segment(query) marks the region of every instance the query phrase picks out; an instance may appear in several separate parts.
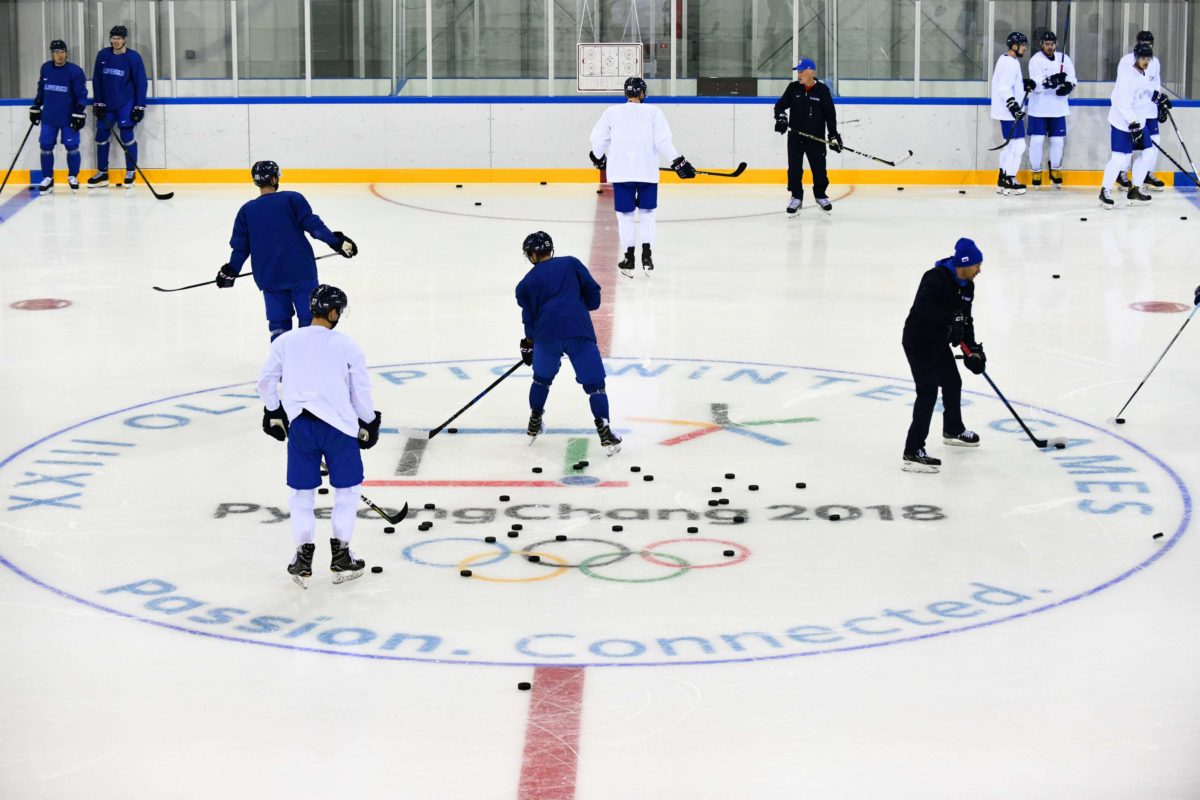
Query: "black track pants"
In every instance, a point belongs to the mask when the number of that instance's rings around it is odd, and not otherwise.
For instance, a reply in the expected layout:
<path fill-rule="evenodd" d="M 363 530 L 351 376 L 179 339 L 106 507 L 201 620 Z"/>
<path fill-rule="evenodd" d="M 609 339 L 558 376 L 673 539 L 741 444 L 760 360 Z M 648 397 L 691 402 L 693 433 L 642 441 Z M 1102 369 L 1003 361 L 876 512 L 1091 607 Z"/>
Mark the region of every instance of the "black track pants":
<path fill-rule="evenodd" d="M 906 346 L 905 351 L 916 386 L 916 399 L 913 409 L 912 421 L 907 436 L 904 453 L 912 454 L 925 446 L 940 386 L 943 402 L 943 433 L 957 435 L 965 429 L 961 414 L 961 378 L 950 346 L 944 346 L 935 351 L 910 349 Z"/>
<path fill-rule="evenodd" d="M 804 175 L 803 160 L 806 156 L 812 173 L 813 194 L 817 198 L 827 198 L 826 192 L 829 184 L 826 167 L 826 145 L 806 138 L 798 134 L 789 132 L 787 136 L 788 142 L 788 189 L 794 197 L 803 197 L 802 181 Z"/>

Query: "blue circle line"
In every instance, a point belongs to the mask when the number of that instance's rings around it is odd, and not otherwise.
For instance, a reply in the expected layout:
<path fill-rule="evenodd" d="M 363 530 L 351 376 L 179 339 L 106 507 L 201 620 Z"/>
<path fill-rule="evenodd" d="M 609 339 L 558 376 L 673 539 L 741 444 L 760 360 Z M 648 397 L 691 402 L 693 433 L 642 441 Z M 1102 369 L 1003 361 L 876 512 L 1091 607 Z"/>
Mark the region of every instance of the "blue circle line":
<path fill-rule="evenodd" d="M 1191 496 L 1179 475 L 1158 457 L 1125 437 L 1096 425 L 1062 413 L 1018 401 L 1009 402 L 1067 420 L 1111 437 L 1125 444 L 1158 466 L 1171 478 L 1181 495 L 1183 514 L 1172 536 L 1145 560 L 1098 586 L 1046 605 L 975 624 L 902 638 L 805 652 L 694 661 L 664 661 L 633 663 L 589 662 L 457 660 L 343 651 L 251 639 L 189 628 L 137 615 L 102 605 L 53 586 L 35 577 L 0 554 L 0 563 L 22 578 L 63 598 L 128 619 L 197 636 L 295 651 L 386 661 L 505 667 L 534 666 L 632 668 L 671 666 L 702 666 L 737 663 L 753 663 L 865 650 L 930 639 L 988 627 L 1058 608 L 1098 593 L 1131 577 L 1154 563 L 1175 546 L 1189 525 L 1192 513 Z M 912 382 L 886 375 L 765 362 L 648 356 L 636 357 L 608 356 L 608 360 L 651 360 L 690 363 L 759 366 L 876 378 L 901 383 Z M 47 435 L 0 460 L 0 469 L 30 449 L 72 430 L 116 415 L 176 399 L 243 386 L 253 382 L 248 381 L 177 394 L 99 415 Z M 507 363 L 504 358 L 471 358 L 389 364 L 369 367 L 373 369 L 407 366 L 437 366 L 447 364 L 488 362 Z M 990 397 L 986 392 L 963 389 L 964 393 Z"/>

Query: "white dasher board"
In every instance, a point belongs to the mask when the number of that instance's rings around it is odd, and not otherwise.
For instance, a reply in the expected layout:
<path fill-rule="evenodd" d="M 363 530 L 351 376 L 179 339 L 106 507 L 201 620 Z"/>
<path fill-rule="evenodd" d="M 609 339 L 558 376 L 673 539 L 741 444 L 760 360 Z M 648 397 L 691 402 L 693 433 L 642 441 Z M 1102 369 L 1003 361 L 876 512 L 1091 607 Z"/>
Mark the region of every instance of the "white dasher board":
<path fill-rule="evenodd" d="M 642 45 L 638 43 L 579 43 L 577 47 L 577 92 L 622 92 L 625 80 L 630 77 L 642 77 Z"/>

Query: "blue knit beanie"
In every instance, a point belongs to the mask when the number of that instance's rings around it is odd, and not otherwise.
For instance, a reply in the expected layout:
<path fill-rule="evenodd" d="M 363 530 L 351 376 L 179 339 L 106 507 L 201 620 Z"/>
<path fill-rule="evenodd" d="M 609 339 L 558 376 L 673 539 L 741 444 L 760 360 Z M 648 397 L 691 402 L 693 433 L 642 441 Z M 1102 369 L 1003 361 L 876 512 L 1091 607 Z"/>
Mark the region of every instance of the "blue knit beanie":
<path fill-rule="evenodd" d="M 955 268 L 960 268 L 974 265 L 981 264 L 983 260 L 983 255 L 972 239 L 966 238 L 960 238 L 955 245 L 953 260 Z"/>

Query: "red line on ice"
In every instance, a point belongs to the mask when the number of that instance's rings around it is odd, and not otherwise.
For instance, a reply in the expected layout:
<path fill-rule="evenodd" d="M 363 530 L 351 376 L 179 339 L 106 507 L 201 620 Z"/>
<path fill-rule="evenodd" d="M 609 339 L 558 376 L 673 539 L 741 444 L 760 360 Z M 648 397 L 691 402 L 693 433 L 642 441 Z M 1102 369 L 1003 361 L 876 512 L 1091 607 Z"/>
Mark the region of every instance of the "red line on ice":
<path fill-rule="evenodd" d="M 603 357 L 610 354 L 617 294 L 615 282 L 620 244 L 615 217 L 611 204 L 611 190 L 604 182 L 604 174 L 600 172 L 601 180 L 597 187 L 604 193 L 597 195 L 593 229 L 593 237 L 587 267 L 592 276 L 601 286 L 602 304 L 599 310 L 591 314 L 596 332 L 598 346 Z"/>
<path fill-rule="evenodd" d="M 545 667 L 536 667 L 534 671 L 517 800 L 574 800 L 577 774 L 584 673 L 583 667 Z"/>

